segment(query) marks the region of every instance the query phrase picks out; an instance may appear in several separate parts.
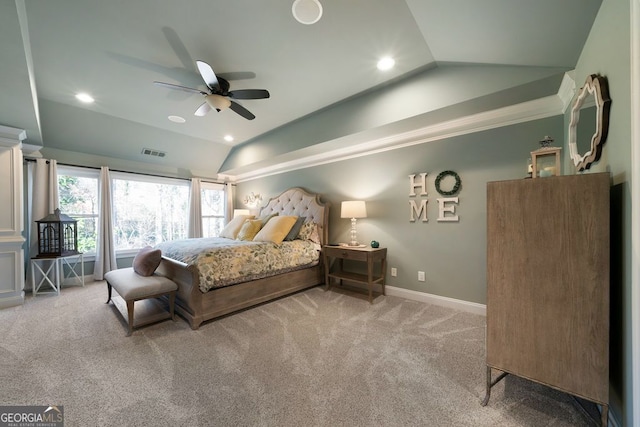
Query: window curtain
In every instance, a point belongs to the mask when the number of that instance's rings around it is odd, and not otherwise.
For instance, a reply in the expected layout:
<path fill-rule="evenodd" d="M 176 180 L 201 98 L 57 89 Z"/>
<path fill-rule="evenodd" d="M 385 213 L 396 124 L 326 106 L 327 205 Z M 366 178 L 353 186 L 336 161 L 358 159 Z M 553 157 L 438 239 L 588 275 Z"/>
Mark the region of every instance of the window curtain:
<path fill-rule="evenodd" d="M 226 204 L 225 219 L 225 223 L 227 223 L 233 218 L 234 202 L 234 191 L 233 187 L 231 183 L 227 182 L 225 185 Z"/>
<path fill-rule="evenodd" d="M 99 181 L 99 204 L 98 230 L 94 276 L 94 280 L 103 280 L 105 273 L 117 269 L 113 228 L 112 209 L 112 195 L 110 174 L 108 167 L 102 166 Z"/>
<path fill-rule="evenodd" d="M 202 215 L 201 186 L 201 180 L 198 178 L 192 178 L 191 183 L 189 205 L 189 212 L 188 235 L 189 238 L 198 238 L 203 236 Z"/>
<path fill-rule="evenodd" d="M 54 212 L 55 209 L 59 208 L 57 175 L 57 161 L 40 158 L 33 163 L 28 163 L 27 171 L 28 187 L 28 193 L 27 219 L 29 226 L 27 255 L 25 253 L 25 259 L 29 259 L 38 254 L 38 237 L 37 226 L 35 222 Z M 26 287 L 32 288 L 30 268 L 31 269 L 30 261 L 27 265 Z"/>

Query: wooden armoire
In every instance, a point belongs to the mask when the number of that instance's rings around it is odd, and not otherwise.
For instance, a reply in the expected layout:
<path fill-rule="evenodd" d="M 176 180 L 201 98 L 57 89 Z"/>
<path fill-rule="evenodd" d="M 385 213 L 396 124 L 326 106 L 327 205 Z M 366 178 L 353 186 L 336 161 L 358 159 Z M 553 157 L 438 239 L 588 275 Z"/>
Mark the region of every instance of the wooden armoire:
<path fill-rule="evenodd" d="M 602 425 L 607 424 L 609 387 L 609 329 L 610 177 L 607 172 L 577 175 L 495 182 L 487 183 L 487 326 L 486 341 L 487 393 L 483 406 L 488 403 L 491 387 L 508 373 L 531 380 L 602 405 Z M 501 373 L 492 381 L 492 369 Z"/>

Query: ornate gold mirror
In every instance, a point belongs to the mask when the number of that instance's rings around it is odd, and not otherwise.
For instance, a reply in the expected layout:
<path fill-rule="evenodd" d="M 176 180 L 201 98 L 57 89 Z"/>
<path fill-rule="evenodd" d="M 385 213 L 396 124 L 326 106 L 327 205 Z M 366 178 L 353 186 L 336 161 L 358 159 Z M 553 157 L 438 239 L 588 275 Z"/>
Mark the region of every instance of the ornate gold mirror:
<path fill-rule="evenodd" d="M 586 80 L 585 84 L 580 90 L 574 102 L 571 112 L 571 118 L 569 128 L 569 142 L 570 156 L 577 169 L 581 171 L 589 168 L 593 162 L 599 160 L 604 142 L 606 141 L 608 130 L 610 103 L 607 78 L 596 75 L 590 75 Z"/>

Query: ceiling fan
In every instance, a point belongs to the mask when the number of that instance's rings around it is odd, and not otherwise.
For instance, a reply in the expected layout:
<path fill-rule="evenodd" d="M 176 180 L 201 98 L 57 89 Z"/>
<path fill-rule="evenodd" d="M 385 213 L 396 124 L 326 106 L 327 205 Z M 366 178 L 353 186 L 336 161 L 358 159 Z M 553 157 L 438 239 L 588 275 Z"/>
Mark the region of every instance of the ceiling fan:
<path fill-rule="evenodd" d="M 197 116 L 203 116 L 213 109 L 219 112 L 228 108 L 245 118 L 252 121 L 255 117 L 251 112 L 235 101 L 237 99 L 263 99 L 271 97 L 269 93 L 266 89 L 244 89 L 229 91 L 230 85 L 226 79 L 217 76 L 210 65 L 203 61 L 197 60 L 196 64 L 200 74 L 207 86 L 208 92 L 193 88 L 161 82 L 154 81 L 154 84 L 172 89 L 180 90 L 192 93 L 198 93 L 205 96 L 205 102 L 198 107 L 194 114 Z"/>

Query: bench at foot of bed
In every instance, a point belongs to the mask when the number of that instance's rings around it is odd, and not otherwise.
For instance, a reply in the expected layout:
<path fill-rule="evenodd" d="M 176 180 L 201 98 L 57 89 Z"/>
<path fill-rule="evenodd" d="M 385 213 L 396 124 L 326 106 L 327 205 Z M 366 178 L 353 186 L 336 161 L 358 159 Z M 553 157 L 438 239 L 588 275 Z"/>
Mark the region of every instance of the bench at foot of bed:
<path fill-rule="evenodd" d="M 176 283 L 166 277 L 160 275 L 140 276 L 131 268 L 126 268 L 111 271 L 105 274 L 108 287 L 108 297 L 107 304 L 112 301 L 112 287 L 122 298 L 114 298 L 113 303 L 128 322 L 128 331 L 127 336 L 131 335 L 134 328 L 168 319 L 175 320 L 174 309 L 176 291 L 178 287 Z M 167 311 L 157 298 L 168 296 L 169 304 L 169 311 Z M 134 306 L 138 308 L 134 316 Z M 134 305 L 138 300 L 138 306 Z"/>

